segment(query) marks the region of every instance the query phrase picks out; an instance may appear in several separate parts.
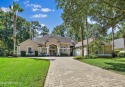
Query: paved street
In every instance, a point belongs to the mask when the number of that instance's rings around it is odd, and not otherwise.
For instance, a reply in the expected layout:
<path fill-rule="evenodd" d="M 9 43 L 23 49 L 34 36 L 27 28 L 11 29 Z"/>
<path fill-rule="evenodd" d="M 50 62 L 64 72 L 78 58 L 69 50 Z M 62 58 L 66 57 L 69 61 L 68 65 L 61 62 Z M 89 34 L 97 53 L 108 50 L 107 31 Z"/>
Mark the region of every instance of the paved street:
<path fill-rule="evenodd" d="M 62 57 L 58 58 L 50 57 L 52 58 L 46 58 L 51 60 L 51 63 L 48 73 L 45 83 L 44 87 L 125 87 L 125 76 L 118 74 L 116 74 L 116 73 L 101 69 L 100 68 L 89 65 L 75 60 L 71 58 Z"/>

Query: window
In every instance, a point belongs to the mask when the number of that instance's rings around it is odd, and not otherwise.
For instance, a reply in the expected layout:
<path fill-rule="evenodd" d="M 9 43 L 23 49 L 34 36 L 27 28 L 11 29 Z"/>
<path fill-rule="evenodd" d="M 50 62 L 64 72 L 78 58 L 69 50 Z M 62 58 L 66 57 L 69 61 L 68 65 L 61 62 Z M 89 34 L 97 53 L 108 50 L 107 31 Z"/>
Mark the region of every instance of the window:
<path fill-rule="evenodd" d="M 28 53 L 32 53 L 32 47 L 28 47 Z"/>
<path fill-rule="evenodd" d="M 46 53 L 46 48 L 42 48 L 41 54 L 42 53 Z"/>

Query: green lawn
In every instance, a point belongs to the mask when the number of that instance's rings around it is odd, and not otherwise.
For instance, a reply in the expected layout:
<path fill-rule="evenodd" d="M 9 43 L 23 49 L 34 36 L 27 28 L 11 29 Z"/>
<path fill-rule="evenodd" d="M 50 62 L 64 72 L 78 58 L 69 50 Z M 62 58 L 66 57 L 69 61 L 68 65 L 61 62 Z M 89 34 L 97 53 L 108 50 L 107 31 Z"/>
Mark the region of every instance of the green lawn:
<path fill-rule="evenodd" d="M 25 58 L 27 59 L 23 58 L 0 58 L 0 87 L 42 87 L 47 73 L 48 72 L 49 64 L 50 62 L 47 60 L 35 59 Z"/>
<path fill-rule="evenodd" d="M 92 65 L 97 66 L 101 68 L 109 70 L 114 71 L 121 74 L 125 75 L 125 58 L 109 58 L 111 59 L 105 58 L 99 58 L 97 59 L 89 59 L 79 60 L 81 61 Z"/>

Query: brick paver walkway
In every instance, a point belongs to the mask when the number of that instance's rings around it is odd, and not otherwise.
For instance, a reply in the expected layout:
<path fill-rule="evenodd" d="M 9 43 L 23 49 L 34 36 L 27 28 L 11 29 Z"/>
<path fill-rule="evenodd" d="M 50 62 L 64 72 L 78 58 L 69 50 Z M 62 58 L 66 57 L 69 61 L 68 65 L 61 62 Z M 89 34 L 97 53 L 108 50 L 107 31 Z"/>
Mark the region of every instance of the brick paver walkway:
<path fill-rule="evenodd" d="M 116 74 L 116 73 L 101 69 L 101 68 L 96 67 L 80 62 L 75 60 L 71 58 L 56 58 L 56 60 L 51 60 L 51 63 L 48 73 L 45 83 L 44 87 L 125 87 L 125 76 L 118 74 Z"/>

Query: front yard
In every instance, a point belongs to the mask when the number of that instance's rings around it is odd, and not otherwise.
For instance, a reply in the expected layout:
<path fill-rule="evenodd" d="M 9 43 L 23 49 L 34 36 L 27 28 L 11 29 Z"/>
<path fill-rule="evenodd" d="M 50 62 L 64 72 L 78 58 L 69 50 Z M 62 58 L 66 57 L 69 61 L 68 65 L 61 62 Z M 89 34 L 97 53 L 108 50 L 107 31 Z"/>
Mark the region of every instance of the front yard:
<path fill-rule="evenodd" d="M 47 73 L 49 67 L 49 63 L 50 64 L 48 60 L 35 59 L 21 58 L 0 58 L 0 87 L 42 87 Z"/>
<path fill-rule="evenodd" d="M 83 59 L 79 61 L 81 61 L 92 65 L 97 66 L 101 68 L 113 71 L 121 74 L 125 75 L 125 58 L 99 58 L 97 59 Z"/>

